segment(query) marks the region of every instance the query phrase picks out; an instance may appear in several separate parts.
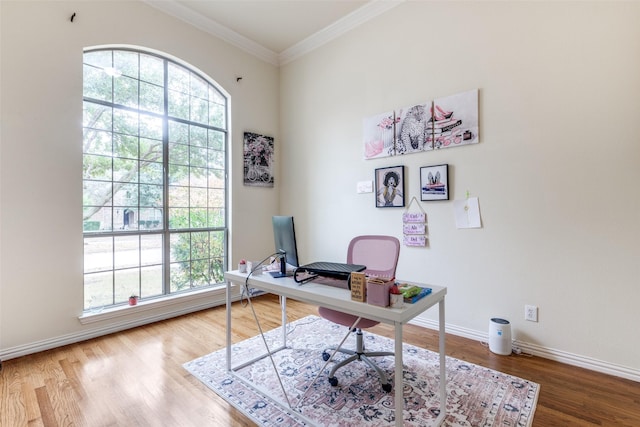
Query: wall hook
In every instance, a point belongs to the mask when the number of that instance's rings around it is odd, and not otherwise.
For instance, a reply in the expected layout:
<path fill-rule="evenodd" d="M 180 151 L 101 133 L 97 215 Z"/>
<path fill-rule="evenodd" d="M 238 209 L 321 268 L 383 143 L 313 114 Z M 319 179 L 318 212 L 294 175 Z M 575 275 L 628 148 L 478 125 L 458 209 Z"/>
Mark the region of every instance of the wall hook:
<path fill-rule="evenodd" d="M 236 77 L 236 82 L 240 82 L 243 78 L 244 77 Z"/>
<path fill-rule="evenodd" d="M 76 15 L 75 11 L 71 16 L 70 19 L 71 22 L 73 22 Z"/>

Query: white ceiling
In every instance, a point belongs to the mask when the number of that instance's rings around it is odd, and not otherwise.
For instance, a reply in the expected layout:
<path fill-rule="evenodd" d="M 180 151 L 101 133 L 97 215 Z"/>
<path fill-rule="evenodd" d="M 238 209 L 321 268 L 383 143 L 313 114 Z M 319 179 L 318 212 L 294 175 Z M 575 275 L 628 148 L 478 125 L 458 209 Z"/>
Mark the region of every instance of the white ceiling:
<path fill-rule="evenodd" d="M 399 4 L 405 0 L 142 0 L 150 5 L 229 42 L 275 65 L 283 64 L 319 46 Z"/>

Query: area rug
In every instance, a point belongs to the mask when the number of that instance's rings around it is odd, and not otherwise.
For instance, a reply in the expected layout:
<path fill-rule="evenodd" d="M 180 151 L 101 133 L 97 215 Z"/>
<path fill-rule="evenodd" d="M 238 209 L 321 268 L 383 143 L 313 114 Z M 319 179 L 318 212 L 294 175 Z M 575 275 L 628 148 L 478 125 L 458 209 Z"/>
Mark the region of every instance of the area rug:
<path fill-rule="evenodd" d="M 309 316 L 287 325 L 287 347 L 275 353 L 272 361 L 266 357 L 233 373 L 226 371 L 226 348 L 183 364 L 188 371 L 227 401 L 261 426 L 388 426 L 394 423 L 394 392 L 386 393 L 382 390 L 376 373 L 361 362 L 352 362 L 335 373 L 340 383 L 335 388 L 328 383 L 327 377 L 333 361 L 317 376 L 325 364 L 321 355 L 327 345 L 337 345 L 344 337 L 347 329 L 315 316 Z M 447 413 L 443 426 L 531 426 L 539 391 L 539 384 L 453 358 L 446 357 L 447 383 Z M 404 426 L 431 426 L 439 414 L 439 354 L 412 345 L 404 344 L 403 361 Z M 233 367 L 266 352 L 264 340 L 258 336 L 232 346 Z M 365 331 L 365 346 L 368 351 L 394 351 L 394 341 Z M 282 345 L 282 330 L 278 328 L 264 334 L 267 345 L 273 350 Z M 390 379 L 394 379 L 394 357 L 376 357 L 376 362 L 387 372 Z M 342 346 L 355 349 L 355 337 L 353 333 Z M 274 371 L 274 363 L 278 370 L 287 396 L 283 394 L 281 385 Z M 345 356 L 337 354 L 335 358 L 339 360 Z"/>

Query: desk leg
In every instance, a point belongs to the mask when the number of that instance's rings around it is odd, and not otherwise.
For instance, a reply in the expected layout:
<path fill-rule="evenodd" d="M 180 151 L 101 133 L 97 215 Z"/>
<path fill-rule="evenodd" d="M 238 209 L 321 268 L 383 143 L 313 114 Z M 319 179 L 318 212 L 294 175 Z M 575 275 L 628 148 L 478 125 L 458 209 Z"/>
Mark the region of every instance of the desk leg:
<path fill-rule="evenodd" d="M 287 298 L 284 296 L 280 296 L 281 314 L 282 339 L 282 347 L 285 348 L 287 344 L 286 340 L 287 336 L 287 321 L 286 304 Z"/>
<path fill-rule="evenodd" d="M 440 382 L 439 386 L 440 390 L 440 423 L 443 423 L 444 419 L 446 416 L 446 403 L 447 399 L 446 384 L 447 380 L 446 375 L 446 365 L 445 342 L 445 298 L 443 297 L 439 303 L 439 343 L 440 365 Z"/>
<path fill-rule="evenodd" d="M 227 371 L 231 371 L 231 316 L 231 283 L 228 279 L 226 282 L 226 359 Z"/>
<path fill-rule="evenodd" d="M 395 377 L 394 381 L 395 397 L 395 422 L 396 427 L 402 427 L 403 423 L 403 409 L 404 405 L 403 394 L 403 344 L 402 331 L 403 325 L 400 323 L 395 323 L 395 353 L 394 357 L 395 361 Z"/>

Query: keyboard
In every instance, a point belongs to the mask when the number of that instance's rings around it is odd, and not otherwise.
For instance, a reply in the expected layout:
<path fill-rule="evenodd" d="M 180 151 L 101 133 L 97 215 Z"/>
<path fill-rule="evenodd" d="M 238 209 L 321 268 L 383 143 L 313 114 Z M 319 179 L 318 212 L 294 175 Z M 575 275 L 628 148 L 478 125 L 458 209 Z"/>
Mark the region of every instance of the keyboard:
<path fill-rule="evenodd" d="M 359 272 L 365 270 L 366 266 L 362 265 L 330 262 L 314 262 L 299 267 L 295 270 L 294 279 L 297 283 L 304 283 L 318 276 L 322 276 L 340 279 L 347 280 L 352 272 Z M 299 280 L 297 276 L 300 274 L 304 274 L 303 278 Z"/>

